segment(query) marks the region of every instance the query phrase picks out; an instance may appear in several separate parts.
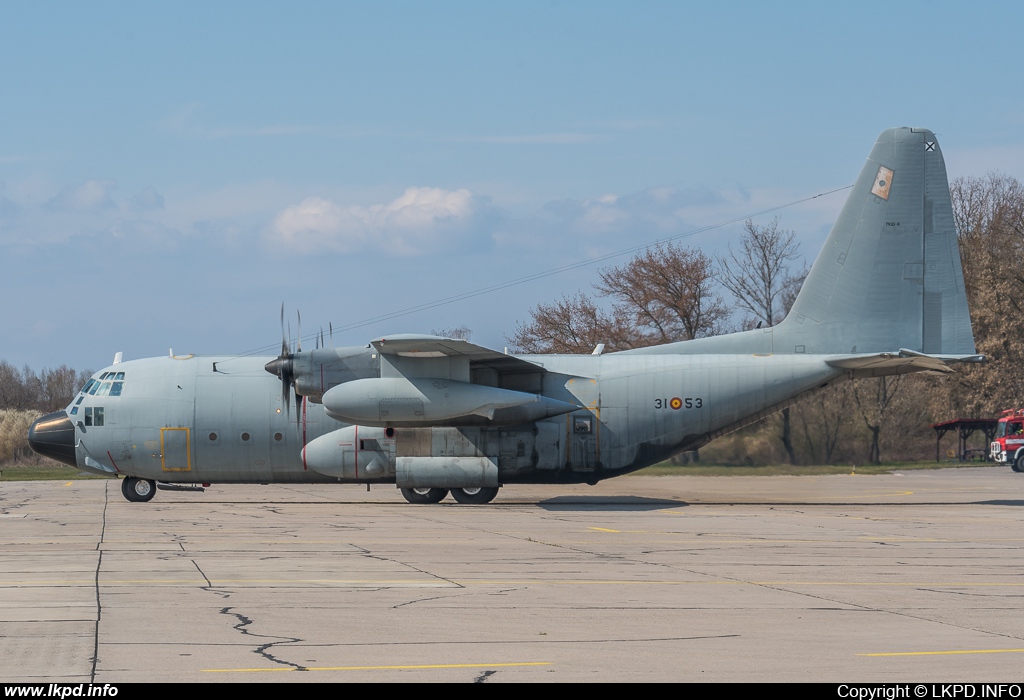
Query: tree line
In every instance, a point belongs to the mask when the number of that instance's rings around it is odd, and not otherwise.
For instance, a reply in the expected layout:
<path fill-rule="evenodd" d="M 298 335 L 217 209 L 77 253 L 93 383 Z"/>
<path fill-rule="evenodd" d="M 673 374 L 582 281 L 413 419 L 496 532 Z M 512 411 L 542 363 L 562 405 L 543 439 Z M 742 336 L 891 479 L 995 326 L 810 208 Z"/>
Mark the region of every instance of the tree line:
<path fill-rule="evenodd" d="M 990 358 L 985 365 L 961 365 L 949 376 L 911 375 L 858 380 L 835 385 L 757 424 L 707 445 L 701 455 L 718 463 L 748 464 L 877 463 L 883 460 L 925 459 L 934 455 L 935 437 L 930 424 L 959 417 L 994 417 L 1002 410 L 1024 405 L 1024 197 L 1024 184 L 1009 176 L 992 174 L 953 180 L 950 190 L 977 352 Z M 519 324 L 508 340 L 524 353 L 589 353 L 602 342 L 609 352 L 777 324 L 788 312 L 807 273 L 792 232 L 781 227 L 777 218 L 764 226 L 748 221 L 738 245 L 716 259 L 677 243 L 657 244 L 621 266 L 600 270 L 592 295 L 582 291 L 531 309 L 529 321 Z M 611 302 L 608 311 L 599 299 Z"/>
<path fill-rule="evenodd" d="M 77 371 L 65 365 L 52 369 L 45 368 L 38 373 L 27 366 L 20 370 L 5 361 L 0 361 L 0 463 L 15 461 L 38 462 L 28 446 L 27 439 L 28 428 L 35 419 L 42 415 L 65 408 L 91 375 L 92 371 Z"/>

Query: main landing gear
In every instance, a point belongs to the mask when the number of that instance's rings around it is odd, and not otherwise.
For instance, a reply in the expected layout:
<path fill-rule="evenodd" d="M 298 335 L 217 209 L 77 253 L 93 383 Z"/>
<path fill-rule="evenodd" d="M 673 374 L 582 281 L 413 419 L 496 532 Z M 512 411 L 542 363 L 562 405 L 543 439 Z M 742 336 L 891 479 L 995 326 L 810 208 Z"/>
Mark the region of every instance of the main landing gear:
<path fill-rule="evenodd" d="M 498 487 L 474 487 L 472 488 L 460 488 L 452 489 L 452 494 L 456 501 L 462 504 L 486 504 L 491 502 L 497 495 L 498 491 Z"/>
<path fill-rule="evenodd" d="M 401 492 L 404 497 L 409 503 L 418 504 L 434 504 L 439 502 L 445 498 L 449 492 L 447 489 L 437 488 L 402 488 Z"/>
<path fill-rule="evenodd" d="M 135 477 L 127 477 L 122 480 L 122 494 L 129 502 L 148 502 L 154 497 L 156 490 L 156 486 L 155 481 L 148 479 L 142 479 Z"/>
<path fill-rule="evenodd" d="M 496 496 L 498 492 L 498 487 L 467 487 L 450 489 L 452 495 L 459 504 L 485 504 L 491 502 Z M 449 493 L 449 489 L 437 488 L 401 488 L 402 494 L 409 503 L 418 504 L 435 504 L 443 500 Z"/>

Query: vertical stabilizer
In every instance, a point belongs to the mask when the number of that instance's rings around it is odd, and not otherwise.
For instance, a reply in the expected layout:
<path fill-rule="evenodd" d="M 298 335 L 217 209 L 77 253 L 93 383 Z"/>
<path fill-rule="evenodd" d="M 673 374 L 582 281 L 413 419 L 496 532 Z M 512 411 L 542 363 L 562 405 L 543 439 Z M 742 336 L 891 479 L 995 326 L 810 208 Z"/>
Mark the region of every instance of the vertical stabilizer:
<path fill-rule="evenodd" d="M 967 355 L 975 353 L 943 155 L 934 134 L 927 129 L 899 128 L 884 131 L 878 139 L 787 318 L 774 332 L 775 353 L 858 353 L 891 351 L 904 348 L 930 354 Z"/>

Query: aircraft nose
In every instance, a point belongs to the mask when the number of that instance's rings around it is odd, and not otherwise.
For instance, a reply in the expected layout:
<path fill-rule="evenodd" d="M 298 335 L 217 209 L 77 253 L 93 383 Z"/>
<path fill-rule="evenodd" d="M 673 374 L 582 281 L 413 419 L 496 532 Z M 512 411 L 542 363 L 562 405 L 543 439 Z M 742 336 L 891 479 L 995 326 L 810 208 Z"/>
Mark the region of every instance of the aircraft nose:
<path fill-rule="evenodd" d="M 57 411 L 43 416 L 35 421 L 29 429 L 28 440 L 30 447 L 37 453 L 73 467 L 77 467 L 77 462 L 75 448 L 75 427 L 65 411 Z"/>

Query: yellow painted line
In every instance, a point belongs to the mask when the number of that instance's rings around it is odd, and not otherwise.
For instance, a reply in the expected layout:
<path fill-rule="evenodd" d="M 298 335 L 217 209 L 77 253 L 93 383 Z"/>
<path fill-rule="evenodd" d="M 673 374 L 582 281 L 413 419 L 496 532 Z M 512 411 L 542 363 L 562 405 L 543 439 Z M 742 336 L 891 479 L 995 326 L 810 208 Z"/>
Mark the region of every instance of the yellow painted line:
<path fill-rule="evenodd" d="M 611 529 L 609 529 L 597 527 L 590 527 L 587 529 L 603 532 L 614 533 L 618 533 L 622 531 Z"/>
<path fill-rule="evenodd" d="M 70 481 L 64 484 L 65 487 L 70 486 L 74 483 Z"/>
<path fill-rule="evenodd" d="M 450 669 L 491 668 L 518 667 L 530 667 L 551 665 L 551 662 L 515 662 L 511 663 L 481 664 L 443 664 L 409 665 L 355 666 L 323 667 L 310 667 L 304 669 L 307 671 L 350 671 L 373 670 L 427 670 Z M 220 673 L 277 672 L 291 672 L 301 670 L 297 668 L 290 667 L 286 668 L 245 668 L 223 669 L 203 669 L 203 672 Z"/>
<path fill-rule="evenodd" d="M 992 649 L 970 650 L 938 651 L 910 652 L 870 653 L 857 654 L 857 656 L 874 657 L 919 656 L 942 655 L 959 655 L 982 654 L 1009 653 L 1024 653 L 1024 648 L 1018 649 Z"/>

